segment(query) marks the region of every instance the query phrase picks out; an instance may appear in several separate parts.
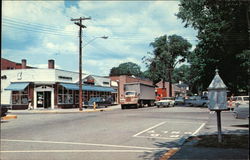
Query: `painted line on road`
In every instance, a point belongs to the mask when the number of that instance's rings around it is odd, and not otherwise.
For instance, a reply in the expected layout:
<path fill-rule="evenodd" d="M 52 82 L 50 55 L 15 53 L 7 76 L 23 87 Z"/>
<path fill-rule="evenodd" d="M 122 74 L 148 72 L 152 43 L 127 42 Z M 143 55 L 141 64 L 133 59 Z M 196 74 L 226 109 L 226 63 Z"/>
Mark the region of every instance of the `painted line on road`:
<path fill-rule="evenodd" d="M 5 139 L 1 139 L 2 143 L 3 141 L 8 142 L 17 142 L 34 143 L 45 143 L 56 144 L 60 144 L 77 145 L 85 145 L 92 146 L 105 147 L 109 147 L 124 148 L 137 149 L 154 150 L 158 150 L 163 148 L 150 148 L 146 147 L 132 146 L 115 145 L 106 144 L 102 144 L 86 143 L 70 142 L 63 142 L 51 141 L 47 141 L 31 140 L 19 140 Z"/>
<path fill-rule="evenodd" d="M 0 119 L 4 120 L 17 119 L 17 115 L 7 115 L 3 117 Z"/>
<path fill-rule="evenodd" d="M 192 136 L 196 135 L 205 125 L 207 123 L 202 123 L 200 127 L 192 134 Z"/>
<path fill-rule="evenodd" d="M 232 127 L 222 127 L 222 129 L 236 129 L 249 130 L 249 128 L 247 127 L 243 128 L 245 127 L 236 127 L 230 126 Z M 216 128 L 219 126 L 209 125 L 208 128 Z"/>
<path fill-rule="evenodd" d="M 180 138 L 174 138 L 160 137 L 146 136 L 136 136 L 136 138 L 143 138 L 156 139 L 160 139 L 171 140 L 175 140 Z M 167 148 L 160 148 L 163 149 L 169 149 Z"/>
<path fill-rule="evenodd" d="M 101 153 L 120 153 L 118 152 L 123 153 L 132 153 L 151 152 L 153 151 L 147 150 L 17 150 L 15 151 L 0 151 L 0 153 L 98 153 L 96 152 Z"/>
<path fill-rule="evenodd" d="M 167 122 L 162 122 L 153 126 L 138 133 L 132 136 L 135 137 L 139 135 L 152 129 L 157 127 L 166 123 Z"/>

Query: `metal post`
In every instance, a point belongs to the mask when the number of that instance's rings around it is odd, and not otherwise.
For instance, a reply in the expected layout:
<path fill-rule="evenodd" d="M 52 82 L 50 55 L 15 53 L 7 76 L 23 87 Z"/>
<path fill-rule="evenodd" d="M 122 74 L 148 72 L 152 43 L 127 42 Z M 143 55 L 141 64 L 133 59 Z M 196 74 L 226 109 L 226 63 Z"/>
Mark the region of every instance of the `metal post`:
<path fill-rule="evenodd" d="M 222 138 L 221 127 L 221 113 L 220 115 L 221 111 L 220 110 L 215 112 L 217 113 L 217 121 L 218 135 L 218 142 L 221 143 L 222 142 Z"/>

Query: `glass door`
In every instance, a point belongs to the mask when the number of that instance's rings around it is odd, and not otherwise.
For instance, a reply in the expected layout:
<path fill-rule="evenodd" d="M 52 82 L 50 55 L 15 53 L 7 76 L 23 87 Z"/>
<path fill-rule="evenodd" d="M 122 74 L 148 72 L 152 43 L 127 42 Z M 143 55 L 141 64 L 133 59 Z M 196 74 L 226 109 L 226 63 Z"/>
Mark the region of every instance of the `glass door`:
<path fill-rule="evenodd" d="M 37 107 L 39 108 L 43 108 L 44 106 L 44 92 L 37 92 Z"/>
<path fill-rule="evenodd" d="M 51 108 L 51 91 L 41 91 L 37 92 L 37 107 L 40 108 Z"/>

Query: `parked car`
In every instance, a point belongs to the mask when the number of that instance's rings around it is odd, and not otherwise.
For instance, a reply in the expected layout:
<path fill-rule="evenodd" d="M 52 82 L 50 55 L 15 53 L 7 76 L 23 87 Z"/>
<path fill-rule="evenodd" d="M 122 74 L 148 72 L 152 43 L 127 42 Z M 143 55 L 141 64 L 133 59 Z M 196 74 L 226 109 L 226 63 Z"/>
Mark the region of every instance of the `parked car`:
<path fill-rule="evenodd" d="M 235 105 L 237 106 L 243 104 L 249 104 L 249 96 L 236 96 L 234 97 L 235 101 Z"/>
<path fill-rule="evenodd" d="M 175 98 L 173 97 L 164 97 L 162 98 L 161 99 L 161 100 L 156 102 L 156 106 L 159 108 L 160 107 L 170 107 L 170 106 L 174 107 L 175 103 Z"/>
<path fill-rule="evenodd" d="M 186 102 L 185 101 L 184 97 L 178 96 L 180 97 L 176 97 L 175 100 L 175 104 L 178 105 L 182 105 Z"/>
<path fill-rule="evenodd" d="M 94 97 L 90 98 L 88 102 L 85 102 L 85 108 L 89 107 L 93 107 L 94 105 L 94 103 L 96 103 L 96 107 L 99 107 L 104 106 L 106 108 L 111 105 L 112 105 L 113 102 L 111 97 L 103 98 L 105 97 Z"/>
<path fill-rule="evenodd" d="M 234 110 L 234 117 L 238 119 L 242 119 L 249 118 L 249 104 L 241 104 L 237 106 L 236 106 Z"/>
<path fill-rule="evenodd" d="M 9 109 L 11 109 L 11 105 L 5 104 L 1 104 L 1 117 L 2 117 L 6 116 Z"/>
<path fill-rule="evenodd" d="M 185 99 L 185 105 L 190 106 L 198 106 L 207 107 L 208 103 L 208 97 L 204 96 L 192 96 L 187 99 Z"/>

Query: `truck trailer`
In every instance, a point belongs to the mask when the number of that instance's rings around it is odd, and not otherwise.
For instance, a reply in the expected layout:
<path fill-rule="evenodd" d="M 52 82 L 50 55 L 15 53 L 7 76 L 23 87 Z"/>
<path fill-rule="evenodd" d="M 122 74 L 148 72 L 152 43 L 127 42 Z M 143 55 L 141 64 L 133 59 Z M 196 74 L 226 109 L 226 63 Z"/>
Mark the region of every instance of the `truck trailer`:
<path fill-rule="evenodd" d="M 153 85 L 149 85 L 137 82 L 133 82 L 135 83 L 126 83 L 124 84 L 124 88 L 125 92 L 124 99 L 121 99 L 121 108 L 124 109 L 130 108 L 132 107 L 137 108 L 146 106 L 152 106 L 154 105 L 155 97 L 155 88 Z"/>

